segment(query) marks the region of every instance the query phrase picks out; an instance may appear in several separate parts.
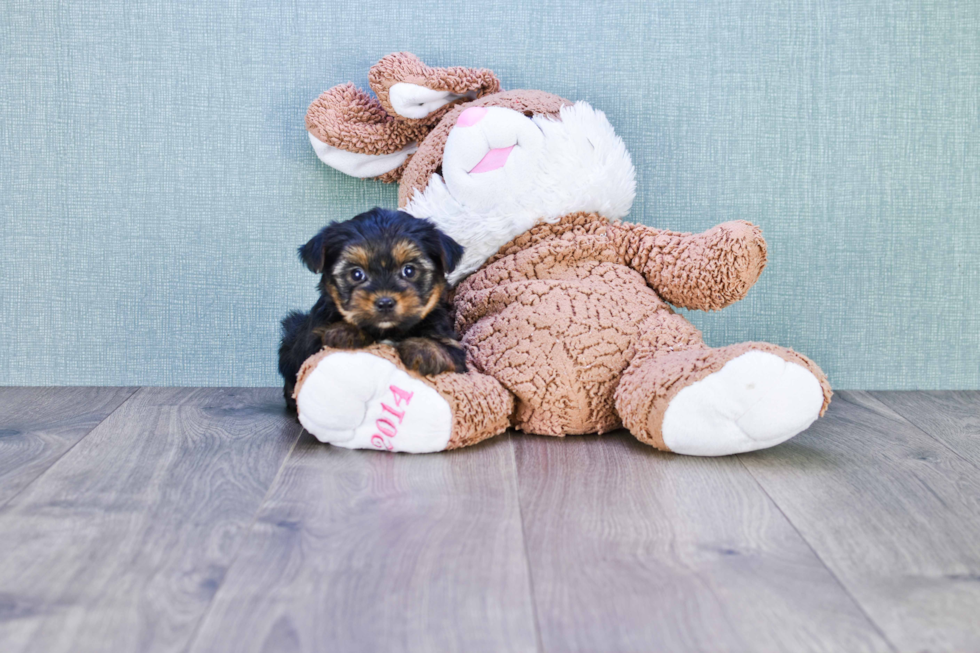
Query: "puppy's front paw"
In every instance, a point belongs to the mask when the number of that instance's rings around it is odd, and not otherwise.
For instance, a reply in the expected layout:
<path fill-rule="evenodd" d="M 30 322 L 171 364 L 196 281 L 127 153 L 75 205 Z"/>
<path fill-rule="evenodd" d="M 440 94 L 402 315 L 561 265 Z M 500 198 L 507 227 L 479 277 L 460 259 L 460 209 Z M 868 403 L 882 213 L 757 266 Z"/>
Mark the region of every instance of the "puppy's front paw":
<path fill-rule="evenodd" d="M 407 368 L 425 376 L 435 375 L 440 373 L 457 371 L 457 365 L 452 356 L 443 345 L 436 341 L 426 338 L 409 338 L 397 344 L 397 349 L 402 361 Z"/>
<path fill-rule="evenodd" d="M 443 346 L 450 359 L 454 362 L 454 372 L 462 374 L 467 373 L 466 354 L 463 344 L 456 340 L 447 338 L 442 338 L 438 340 Z"/>
<path fill-rule="evenodd" d="M 360 349 L 372 344 L 373 339 L 357 327 L 346 322 L 339 322 L 330 325 L 325 328 L 321 334 L 321 339 L 324 347 L 339 349 Z"/>

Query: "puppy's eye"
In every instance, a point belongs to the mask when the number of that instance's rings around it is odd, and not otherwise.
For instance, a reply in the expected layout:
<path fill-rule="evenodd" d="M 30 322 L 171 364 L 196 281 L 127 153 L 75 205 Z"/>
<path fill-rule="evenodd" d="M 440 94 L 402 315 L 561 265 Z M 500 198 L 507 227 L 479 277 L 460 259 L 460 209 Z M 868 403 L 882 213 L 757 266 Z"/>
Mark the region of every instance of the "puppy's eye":
<path fill-rule="evenodd" d="M 409 264 L 404 266 L 403 267 L 401 273 L 404 278 L 408 279 L 413 278 L 416 274 L 416 269 L 414 265 Z"/>
<path fill-rule="evenodd" d="M 349 272 L 350 279 L 354 282 L 358 283 L 364 281 L 366 277 L 366 275 L 362 269 L 358 268 L 354 268 Z"/>

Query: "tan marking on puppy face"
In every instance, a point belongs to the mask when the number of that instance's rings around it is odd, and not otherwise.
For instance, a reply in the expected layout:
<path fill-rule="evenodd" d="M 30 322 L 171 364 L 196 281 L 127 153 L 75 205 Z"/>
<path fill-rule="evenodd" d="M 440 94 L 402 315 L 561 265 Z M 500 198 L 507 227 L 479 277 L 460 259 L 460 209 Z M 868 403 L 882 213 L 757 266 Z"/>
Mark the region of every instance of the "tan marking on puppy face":
<path fill-rule="evenodd" d="M 394 313 L 395 318 L 400 322 L 413 318 L 421 319 L 424 315 L 420 315 L 422 304 L 416 290 L 408 290 L 395 293 L 390 293 L 389 296 L 392 296 L 396 301 L 396 305 Z"/>
<path fill-rule="evenodd" d="M 349 301 L 345 318 L 359 325 L 373 324 L 377 328 L 387 329 L 395 327 L 413 318 L 420 319 L 419 313 L 421 304 L 417 295 L 413 290 L 398 291 L 389 289 L 377 291 L 354 290 Z M 388 297 L 396 301 L 392 311 L 384 314 L 376 309 L 376 301 L 382 297 Z"/>
<path fill-rule="evenodd" d="M 356 267 L 366 270 L 369 266 L 373 258 L 373 253 L 368 247 L 358 244 L 347 246 L 340 254 L 331 271 L 331 275 L 336 286 L 346 289 L 352 283 L 346 276 L 350 270 Z"/>
<path fill-rule="evenodd" d="M 428 300 L 422 308 L 421 314 L 421 318 L 423 318 L 429 314 L 439 303 L 443 293 L 445 285 L 442 280 L 439 280 L 434 283 Z"/>
<path fill-rule="evenodd" d="M 400 240 L 394 244 L 391 250 L 391 255 L 396 268 L 399 269 L 406 264 L 421 259 L 425 258 L 419 248 L 413 242 L 406 240 Z"/>
<path fill-rule="evenodd" d="M 335 286 L 331 285 L 327 285 L 327 290 L 333 300 L 336 307 L 347 322 L 353 322 L 353 314 L 345 308 L 339 293 Z"/>
<path fill-rule="evenodd" d="M 349 304 L 349 309 L 353 318 L 357 323 L 362 324 L 372 321 L 376 316 L 375 307 L 374 303 L 381 294 L 355 290 L 352 295 Z"/>
<path fill-rule="evenodd" d="M 361 245 L 351 245 L 344 250 L 341 255 L 340 260 L 348 264 L 363 268 L 367 268 L 370 264 L 373 258 L 373 253 L 368 248 Z"/>

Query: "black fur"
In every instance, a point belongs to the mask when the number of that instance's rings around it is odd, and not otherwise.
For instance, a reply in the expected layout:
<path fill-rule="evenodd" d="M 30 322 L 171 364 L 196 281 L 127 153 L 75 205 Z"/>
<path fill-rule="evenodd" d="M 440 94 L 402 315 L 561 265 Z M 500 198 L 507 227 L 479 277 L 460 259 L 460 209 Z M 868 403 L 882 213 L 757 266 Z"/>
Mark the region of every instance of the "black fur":
<path fill-rule="evenodd" d="M 448 371 L 465 372 L 465 354 L 458 344 L 445 291 L 445 276 L 455 268 L 464 252 L 461 246 L 430 223 L 403 212 L 374 208 L 347 221 L 329 224 L 297 251 L 307 269 L 322 275 L 318 287 L 321 296 L 309 312 L 292 311 L 282 321 L 282 339 L 279 351 L 279 371 L 284 380 L 284 396 L 289 409 L 297 410 L 292 396 L 297 374 L 304 361 L 326 345 L 341 348 L 357 348 L 383 339 L 394 342 L 405 364 L 423 375 Z M 405 278 L 392 252 L 406 243 L 413 245 L 420 255 L 411 265 L 418 270 L 411 279 Z M 379 295 L 398 299 L 397 315 L 378 314 L 371 300 Z M 355 283 L 349 276 L 354 267 L 367 276 L 365 282 Z M 423 308 L 437 292 L 440 300 L 426 313 Z M 355 249 L 364 260 L 356 264 L 348 258 Z"/>

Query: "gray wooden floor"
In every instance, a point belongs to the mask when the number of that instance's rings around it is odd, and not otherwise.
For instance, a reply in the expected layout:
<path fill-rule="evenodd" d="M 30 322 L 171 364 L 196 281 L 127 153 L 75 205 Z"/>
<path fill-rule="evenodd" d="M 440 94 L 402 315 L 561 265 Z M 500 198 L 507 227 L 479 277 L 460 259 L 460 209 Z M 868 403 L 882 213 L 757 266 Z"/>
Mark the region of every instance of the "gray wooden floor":
<path fill-rule="evenodd" d="M 789 443 L 768 451 L 721 459 L 688 458 L 658 453 L 624 434 L 557 439 L 514 434 L 454 453 L 420 456 L 353 452 L 318 444 L 283 412 L 277 389 L 0 388 L 0 651 L 466 651 L 980 651 L 980 392 L 838 393 L 826 418 Z"/>

